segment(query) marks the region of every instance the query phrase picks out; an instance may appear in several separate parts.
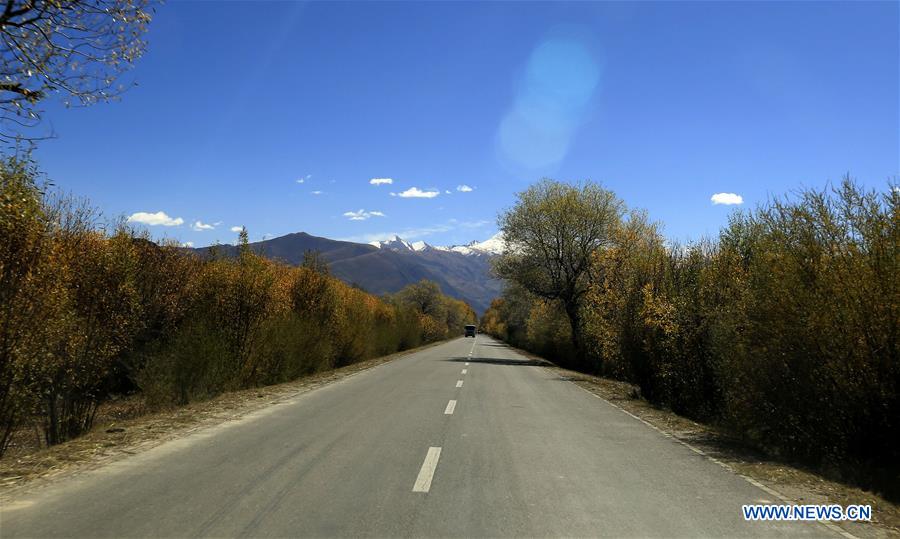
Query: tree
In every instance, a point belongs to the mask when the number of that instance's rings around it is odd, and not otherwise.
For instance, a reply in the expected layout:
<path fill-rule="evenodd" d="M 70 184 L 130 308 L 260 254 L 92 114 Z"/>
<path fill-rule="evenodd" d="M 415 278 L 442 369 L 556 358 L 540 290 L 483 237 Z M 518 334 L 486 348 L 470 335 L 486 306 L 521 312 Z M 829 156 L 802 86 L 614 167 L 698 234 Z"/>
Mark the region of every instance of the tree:
<path fill-rule="evenodd" d="M 11 157 L 0 161 L 0 456 L 6 449 L 13 431 L 36 412 L 38 395 L 33 383 L 37 368 L 62 342 L 58 321 L 68 299 L 59 277 L 60 273 L 52 241 L 47 237 L 50 225 L 42 199 L 43 195 L 37 180 L 39 173 L 31 160 Z"/>
<path fill-rule="evenodd" d="M 330 275 L 329 266 L 327 261 L 320 251 L 316 250 L 305 250 L 301 266 L 324 275 Z M 353 287 L 363 289 L 354 282 Z"/>
<path fill-rule="evenodd" d="M 436 320 L 443 321 L 446 319 L 447 309 L 445 299 L 438 284 L 424 279 L 419 282 L 408 285 L 397 293 L 397 297 L 402 304 L 413 306 L 419 313 L 430 316 Z"/>
<path fill-rule="evenodd" d="M 0 126 L 0 139 L 8 141 L 18 137 L 21 129 L 35 126 L 41 120 L 37 105 L 51 93 L 62 94 L 65 104 L 88 105 L 101 101 L 108 101 L 120 95 L 126 88 L 116 81 L 144 52 L 147 43 L 142 39 L 151 19 L 150 6 L 153 0 L 7 0 L 0 14 Z"/>
<path fill-rule="evenodd" d="M 506 252 L 495 261 L 494 270 L 497 275 L 540 297 L 561 302 L 572 329 L 571 338 L 576 354 L 581 354 L 581 303 L 592 279 L 592 254 L 597 250 L 611 245 L 614 240 L 613 233 L 621 222 L 624 205 L 613 193 L 592 182 L 572 185 L 545 178 L 519 194 L 516 206 L 500 215 L 499 222 L 507 247 Z"/>
<path fill-rule="evenodd" d="M 242 227 L 241 231 L 239 232 L 238 247 L 239 258 L 244 258 L 250 256 L 252 253 L 249 243 L 249 235 L 246 227 Z"/>

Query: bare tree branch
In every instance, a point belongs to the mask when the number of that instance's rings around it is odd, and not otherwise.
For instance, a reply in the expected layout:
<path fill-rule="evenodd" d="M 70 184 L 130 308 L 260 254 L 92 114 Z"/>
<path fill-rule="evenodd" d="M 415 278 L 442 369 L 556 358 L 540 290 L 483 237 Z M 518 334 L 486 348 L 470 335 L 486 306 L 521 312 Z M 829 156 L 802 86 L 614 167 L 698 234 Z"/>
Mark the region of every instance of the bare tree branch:
<path fill-rule="evenodd" d="M 129 85 L 117 82 L 147 48 L 143 37 L 150 22 L 154 0 L 6 0 L 0 13 L 0 140 L 39 139 L 31 132 L 41 121 L 40 103 L 52 94 L 60 96 L 66 104 L 88 105 L 117 98 Z"/>

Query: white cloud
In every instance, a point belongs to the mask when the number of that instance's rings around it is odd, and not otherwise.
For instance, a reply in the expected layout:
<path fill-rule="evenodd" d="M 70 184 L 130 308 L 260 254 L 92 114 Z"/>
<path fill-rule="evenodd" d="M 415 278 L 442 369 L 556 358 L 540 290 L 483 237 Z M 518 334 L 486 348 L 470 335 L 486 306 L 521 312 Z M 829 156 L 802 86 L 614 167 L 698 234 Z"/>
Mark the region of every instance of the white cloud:
<path fill-rule="evenodd" d="M 343 238 L 342 241 L 347 241 L 365 243 L 381 241 L 393 239 L 396 235 L 406 240 L 413 240 L 437 234 L 451 231 L 457 228 L 450 222 L 446 223 L 423 227 L 390 232 L 374 233 L 365 234 Z"/>
<path fill-rule="evenodd" d="M 310 192 L 314 195 L 319 195 L 323 194 L 323 191 L 317 190 Z"/>
<path fill-rule="evenodd" d="M 406 240 L 411 240 L 428 236 L 438 233 L 452 231 L 452 227 L 444 225 L 437 225 L 432 227 L 427 227 L 412 229 L 396 232 L 387 232 L 366 234 L 344 238 L 343 241 L 350 241 L 354 242 L 367 243 L 375 241 L 381 241 L 393 239 L 396 235 Z"/>
<path fill-rule="evenodd" d="M 391 178 L 373 178 L 368 182 L 372 185 L 388 185 L 393 184 L 393 179 Z"/>
<path fill-rule="evenodd" d="M 128 217 L 127 221 L 152 226 L 162 225 L 160 226 L 181 226 L 185 221 L 181 218 L 172 218 L 162 211 L 154 213 L 142 212 L 137 212 Z"/>
<path fill-rule="evenodd" d="M 215 225 L 211 224 L 204 223 L 198 220 L 192 224 L 191 228 L 196 231 L 212 230 L 215 229 Z"/>
<path fill-rule="evenodd" d="M 460 229 L 474 230 L 493 223 L 493 221 L 488 220 L 466 221 L 460 221 L 452 218 L 434 225 L 396 231 L 363 234 L 339 239 L 343 241 L 366 243 L 390 240 L 397 236 L 409 241 L 415 240 L 438 234 L 444 233 Z"/>
<path fill-rule="evenodd" d="M 411 188 L 399 193 L 391 193 L 392 196 L 398 196 L 404 198 L 433 198 L 439 195 L 441 193 L 436 190 L 429 190 L 423 191 L 416 187 L 411 187 Z"/>
<path fill-rule="evenodd" d="M 448 190 L 443 191 L 446 193 L 444 194 L 451 194 L 451 192 L 452 191 Z"/>
<path fill-rule="evenodd" d="M 181 245 L 182 247 L 186 247 L 190 248 L 194 247 L 194 243 L 189 241 L 185 242 L 184 241 Z"/>
<path fill-rule="evenodd" d="M 469 192 L 473 191 L 473 188 L 467 185 L 463 184 L 456 187 L 456 190 L 460 192 Z"/>
<path fill-rule="evenodd" d="M 362 209 L 356 211 L 349 211 L 344 213 L 343 216 L 347 217 L 351 220 L 356 221 L 366 220 L 372 217 L 383 217 L 386 215 L 382 212 L 378 211 L 370 211 L 368 212 Z"/>
<path fill-rule="evenodd" d="M 230 226 L 230 231 L 233 232 L 238 233 L 242 231 L 243 227 L 241 226 L 232 226 L 231 228 Z"/>
<path fill-rule="evenodd" d="M 307 174 L 307 175 L 303 177 L 296 180 L 296 183 L 301 184 L 305 183 L 305 181 L 310 179 L 312 175 L 311 174 Z"/>
<path fill-rule="evenodd" d="M 492 223 L 492 221 L 486 220 L 481 220 L 477 221 L 469 221 L 460 223 L 459 226 L 463 228 L 479 228 L 487 225 Z"/>
<path fill-rule="evenodd" d="M 723 192 L 713 194 L 710 199 L 714 205 L 738 205 L 743 203 L 743 199 L 740 195 L 733 193 L 727 193 Z"/>

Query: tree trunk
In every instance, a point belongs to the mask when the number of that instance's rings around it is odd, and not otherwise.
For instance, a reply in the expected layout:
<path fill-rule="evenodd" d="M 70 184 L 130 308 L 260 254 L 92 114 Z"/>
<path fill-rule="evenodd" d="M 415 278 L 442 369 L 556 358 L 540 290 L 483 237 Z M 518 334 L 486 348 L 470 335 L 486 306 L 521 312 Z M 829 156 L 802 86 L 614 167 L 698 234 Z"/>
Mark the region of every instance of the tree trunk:
<path fill-rule="evenodd" d="M 581 336 L 581 323 L 578 303 L 574 301 L 565 302 L 565 310 L 570 323 L 571 331 L 571 342 L 575 356 L 573 359 L 579 368 L 582 366 L 582 357 L 583 359 Z"/>

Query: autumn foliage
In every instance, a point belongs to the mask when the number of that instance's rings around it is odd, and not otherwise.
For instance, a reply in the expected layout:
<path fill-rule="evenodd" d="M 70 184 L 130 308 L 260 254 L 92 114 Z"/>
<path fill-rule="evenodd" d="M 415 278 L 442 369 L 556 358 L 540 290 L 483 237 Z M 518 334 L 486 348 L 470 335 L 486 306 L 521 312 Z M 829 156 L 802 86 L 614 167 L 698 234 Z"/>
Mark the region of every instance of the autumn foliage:
<path fill-rule="evenodd" d="M 576 360 L 563 306 L 512 286 L 484 315 L 481 328 L 518 346 L 531 349 L 563 364 L 632 382 L 646 399 L 683 415 L 715 423 L 770 454 L 810 464 L 840 478 L 876 488 L 897 498 L 900 494 L 900 354 L 900 195 L 894 186 L 881 193 L 866 191 L 848 179 L 837 188 L 821 191 L 808 190 L 789 200 L 775 200 L 752 211 L 735 213 L 717 239 L 685 246 L 667 245 L 657 227 L 638 211 L 624 218 L 616 228 L 612 244 L 594 251 L 591 281 L 580 312 L 583 349 Z"/>
<path fill-rule="evenodd" d="M 48 445 L 68 440 L 91 428 L 98 406 L 112 394 L 141 391 L 150 404 L 182 404 L 230 390 L 288 381 L 304 375 L 399 351 L 457 334 L 476 317 L 469 305 L 443 295 L 437 285 L 422 281 L 390 297 L 377 297 L 332 278 L 321 263 L 292 268 L 251 253 L 244 234 L 237 258 L 191 255 L 175 244 L 159 245 L 121 224 L 100 226 L 99 216 L 83 203 L 44 194 L 36 168 L 26 158 L 0 161 L 0 455 L 15 429 L 38 420 Z"/>

